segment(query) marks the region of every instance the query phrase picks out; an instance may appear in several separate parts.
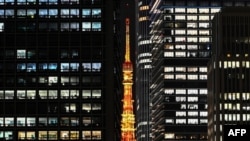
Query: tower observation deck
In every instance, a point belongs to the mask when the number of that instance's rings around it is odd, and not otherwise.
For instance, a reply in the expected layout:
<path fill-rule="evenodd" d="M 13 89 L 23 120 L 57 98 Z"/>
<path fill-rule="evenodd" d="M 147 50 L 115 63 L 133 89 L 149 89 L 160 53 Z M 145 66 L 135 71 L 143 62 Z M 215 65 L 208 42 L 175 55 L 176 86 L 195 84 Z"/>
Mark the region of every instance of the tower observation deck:
<path fill-rule="evenodd" d="M 124 96 L 122 101 L 123 103 L 123 108 L 121 126 L 122 141 L 136 141 L 135 138 L 135 126 L 134 128 L 135 120 L 135 116 L 133 112 L 133 98 L 132 94 L 133 76 L 133 66 L 130 60 L 130 42 L 129 27 L 130 23 L 129 18 L 126 18 L 126 45 L 125 56 L 125 60 L 123 64 L 123 76 Z"/>

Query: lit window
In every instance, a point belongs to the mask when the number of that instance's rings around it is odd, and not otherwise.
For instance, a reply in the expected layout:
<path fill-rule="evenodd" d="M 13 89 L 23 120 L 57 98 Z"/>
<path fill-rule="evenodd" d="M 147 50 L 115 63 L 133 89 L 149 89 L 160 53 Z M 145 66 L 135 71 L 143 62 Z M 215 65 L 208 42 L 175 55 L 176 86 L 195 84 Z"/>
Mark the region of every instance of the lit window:
<path fill-rule="evenodd" d="M 185 8 L 175 8 L 175 12 L 178 13 L 185 13 Z"/>
<path fill-rule="evenodd" d="M 17 59 L 25 59 L 26 57 L 26 50 L 22 49 L 18 49 L 17 52 Z"/>
<path fill-rule="evenodd" d="M 61 99 L 69 99 L 69 90 L 61 90 L 60 95 L 61 95 Z"/>
<path fill-rule="evenodd" d="M 164 67 L 164 72 L 173 72 L 174 71 L 174 67 Z"/>
<path fill-rule="evenodd" d="M 178 20 L 185 20 L 186 18 L 184 14 L 184 16 L 180 15 L 181 16 L 176 16 L 175 19 Z"/>
<path fill-rule="evenodd" d="M 90 31 L 91 29 L 91 22 L 82 22 L 82 31 Z"/>
<path fill-rule="evenodd" d="M 49 9 L 48 14 L 49 12 L 49 17 L 55 17 L 53 18 L 57 17 L 58 13 L 58 10 L 56 9 Z"/>
<path fill-rule="evenodd" d="M 48 139 L 49 140 L 57 140 L 58 139 L 57 136 L 57 131 L 48 131 L 48 137 L 47 135 Z"/>
<path fill-rule="evenodd" d="M 198 102 L 198 97 L 188 97 L 188 102 Z"/>
<path fill-rule="evenodd" d="M 164 77 L 164 79 L 174 79 L 174 75 L 172 74 L 165 74 Z"/>
<path fill-rule="evenodd" d="M 194 75 L 189 74 L 188 76 L 188 80 L 198 80 L 198 75 L 192 74 Z"/>
<path fill-rule="evenodd" d="M 39 122 L 38 120 L 39 124 L 38 122 L 39 126 L 47 126 L 47 118 L 43 117 L 39 117 Z"/>
<path fill-rule="evenodd" d="M 58 82 L 58 77 L 56 76 L 49 76 L 48 79 L 48 84 L 51 85 L 59 83 Z"/>
<path fill-rule="evenodd" d="M 188 8 L 187 11 L 187 13 L 197 13 L 197 9 L 195 8 Z"/>
<path fill-rule="evenodd" d="M 91 63 L 82 63 L 82 67 L 83 71 L 87 71 L 85 72 L 91 71 Z"/>
<path fill-rule="evenodd" d="M 190 35 L 197 35 L 197 30 L 187 30 L 187 34 Z"/>
<path fill-rule="evenodd" d="M 49 99 L 57 99 L 58 96 L 57 91 L 58 90 L 50 90 L 49 89 L 48 94 Z"/>
<path fill-rule="evenodd" d="M 184 67 L 176 67 L 175 70 L 177 72 L 186 72 L 186 68 Z"/>
<path fill-rule="evenodd" d="M 176 74 L 175 79 L 180 80 L 186 80 L 186 75 L 182 74 Z"/>
<path fill-rule="evenodd" d="M 198 112 L 194 111 L 189 111 L 188 114 L 188 116 L 198 116 Z M 197 120 L 197 122 L 198 122 L 198 121 Z"/>
<path fill-rule="evenodd" d="M 101 9 L 92 9 L 92 17 L 95 18 L 101 18 Z"/>
<path fill-rule="evenodd" d="M 14 90 L 5 90 L 5 99 L 13 99 L 14 97 Z"/>
<path fill-rule="evenodd" d="M 200 8 L 199 11 L 199 13 L 209 13 L 209 9 L 207 8 Z"/>
<path fill-rule="evenodd" d="M 186 101 L 186 97 L 176 97 L 176 102 L 185 102 Z"/>
<path fill-rule="evenodd" d="M 91 13 L 91 9 L 82 9 L 82 17 L 85 18 L 90 18 Z"/>
<path fill-rule="evenodd" d="M 101 31 L 101 22 L 92 22 L 92 31 Z"/>
<path fill-rule="evenodd" d="M 176 124 L 186 124 L 186 119 L 176 119 Z"/>
<path fill-rule="evenodd" d="M 43 18 L 48 16 L 48 12 L 47 9 L 39 9 L 39 17 L 42 17 Z"/>
<path fill-rule="evenodd" d="M 164 57 L 174 57 L 174 52 L 164 52 Z"/>
<path fill-rule="evenodd" d="M 14 118 L 12 117 L 5 117 L 5 126 L 14 126 Z"/>
<path fill-rule="evenodd" d="M 39 99 L 47 99 L 47 90 L 39 90 Z"/>
<path fill-rule="evenodd" d="M 97 72 L 95 71 L 100 72 L 101 68 L 101 63 L 92 63 L 92 71 Z"/>
<path fill-rule="evenodd" d="M 95 131 L 85 130 L 87 131 L 82 131 L 82 139 L 85 140 L 101 140 L 102 138 L 102 136 L 101 131 L 97 131 L 99 130 Z"/>
<path fill-rule="evenodd" d="M 187 15 L 187 20 L 193 21 L 191 20 L 197 20 L 197 16 L 192 15 L 192 17 L 190 14 L 188 17 Z M 194 27 L 193 26 L 193 28 L 194 28 Z"/>
<path fill-rule="evenodd" d="M 26 126 L 26 121 L 24 117 L 17 117 L 17 126 Z"/>
<path fill-rule="evenodd" d="M 70 13 L 69 10 L 70 9 L 61 9 L 61 14 L 60 12 L 61 16 L 61 17 L 66 18 L 68 18 Z"/>
<path fill-rule="evenodd" d="M 48 0 L 48 1 L 50 5 L 55 4 L 55 6 L 58 2 L 58 0 Z"/>
<path fill-rule="evenodd" d="M 188 124 L 198 124 L 198 119 L 188 119 Z"/>

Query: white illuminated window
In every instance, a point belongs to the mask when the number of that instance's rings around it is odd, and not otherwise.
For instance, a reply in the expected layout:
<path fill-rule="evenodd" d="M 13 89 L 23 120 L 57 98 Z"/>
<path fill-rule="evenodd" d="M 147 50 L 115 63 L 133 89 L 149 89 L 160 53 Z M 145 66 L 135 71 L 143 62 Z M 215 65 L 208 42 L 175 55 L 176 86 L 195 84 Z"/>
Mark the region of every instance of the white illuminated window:
<path fill-rule="evenodd" d="M 165 122 L 167 124 L 173 124 L 174 122 L 174 120 L 172 119 L 166 119 Z"/>
<path fill-rule="evenodd" d="M 164 52 L 164 57 L 174 57 L 174 53 L 172 52 Z"/>
<path fill-rule="evenodd" d="M 175 33 L 179 35 L 187 34 L 186 33 L 186 31 L 184 30 L 175 30 Z"/>
<path fill-rule="evenodd" d="M 187 71 L 190 72 L 198 72 L 198 68 L 196 67 L 188 67 Z"/>
<path fill-rule="evenodd" d="M 207 75 L 199 75 L 199 79 L 202 80 L 207 80 Z"/>
<path fill-rule="evenodd" d="M 173 72 L 174 71 L 174 67 L 164 67 L 164 72 Z"/>
<path fill-rule="evenodd" d="M 186 75 L 184 74 L 177 74 L 176 77 L 177 80 L 186 80 Z"/>
<path fill-rule="evenodd" d="M 186 52 L 175 52 L 175 57 L 186 57 Z"/>
<path fill-rule="evenodd" d="M 178 13 L 185 13 L 185 8 L 175 8 L 175 12 Z"/>
<path fill-rule="evenodd" d="M 199 11 L 199 13 L 209 13 L 209 9 L 207 8 L 200 8 Z"/>
<path fill-rule="evenodd" d="M 174 89 L 165 89 L 164 92 L 166 94 L 174 94 Z"/>
<path fill-rule="evenodd" d="M 165 76 L 164 74 L 164 79 L 174 79 L 174 75 L 170 74 L 166 74 Z"/>
<path fill-rule="evenodd" d="M 196 89 L 188 89 L 188 94 L 190 94 L 194 95 L 198 94 L 198 90 Z"/>
<path fill-rule="evenodd" d="M 185 102 L 186 101 L 186 97 L 176 97 L 176 102 Z"/>
<path fill-rule="evenodd" d="M 199 35 L 209 35 L 209 30 L 199 30 Z"/>
<path fill-rule="evenodd" d="M 188 116 L 198 116 L 198 112 L 194 111 L 189 111 L 188 114 Z"/>
<path fill-rule="evenodd" d="M 187 23 L 187 28 L 197 28 L 197 23 Z"/>
<path fill-rule="evenodd" d="M 211 8 L 211 13 L 216 13 L 220 11 L 220 8 Z"/>
<path fill-rule="evenodd" d="M 188 37 L 187 40 L 189 42 L 197 42 L 198 41 L 196 37 Z"/>
<path fill-rule="evenodd" d="M 186 124 L 186 119 L 176 119 L 176 124 Z"/>
<path fill-rule="evenodd" d="M 184 15 L 180 15 L 178 16 L 177 17 L 176 15 L 175 20 L 185 20 L 186 19 L 185 15 L 183 16 Z"/>
<path fill-rule="evenodd" d="M 176 94 L 186 94 L 186 90 L 184 89 L 176 89 Z"/>
<path fill-rule="evenodd" d="M 175 70 L 177 72 L 186 72 L 186 68 L 184 67 L 176 67 Z"/>
<path fill-rule="evenodd" d="M 188 124 L 198 124 L 198 119 L 188 119 Z"/>
<path fill-rule="evenodd" d="M 186 48 L 185 45 L 176 45 L 175 48 L 180 50 L 184 50 Z"/>
<path fill-rule="evenodd" d="M 188 102 L 198 102 L 198 97 L 188 97 Z"/>
<path fill-rule="evenodd" d="M 184 111 L 177 111 L 176 113 L 176 117 L 185 116 L 186 116 L 186 112 Z"/>
<path fill-rule="evenodd" d="M 209 20 L 209 16 L 199 16 L 199 20 L 204 21 L 208 21 Z"/>
<path fill-rule="evenodd" d="M 187 20 L 197 20 L 198 19 L 196 15 L 188 15 L 187 18 Z"/>
<path fill-rule="evenodd" d="M 199 42 L 205 42 L 205 43 L 210 41 L 211 40 L 207 37 L 200 37 L 199 40 Z"/>
<path fill-rule="evenodd" d="M 197 35 L 197 30 L 187 30 L 187 34 L 190 35 Z"/>
<path fill-rule="evenodd" d="M 197 9 L 195 8 L 188 8 L 187 11 L 187 13 L 197 13 Z"/>

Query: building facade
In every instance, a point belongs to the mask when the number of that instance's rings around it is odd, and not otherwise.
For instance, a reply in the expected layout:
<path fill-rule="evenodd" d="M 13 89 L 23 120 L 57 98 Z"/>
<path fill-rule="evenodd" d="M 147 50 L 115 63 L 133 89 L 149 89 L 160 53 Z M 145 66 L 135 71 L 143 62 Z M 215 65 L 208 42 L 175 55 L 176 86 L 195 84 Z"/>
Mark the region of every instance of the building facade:
<path fill-rule="evenodd" d="M 122 86 L 121 75 L 121 52 L 119 48 L 121 44 L 120 39 L 118 23 L 119 18 L 114 19 L 114 16 L 119 17 L 119 1 L 109 0 L 21 0 L 0 0 L 0 49 L 1 47 L 0 59 L 0 139 L 7 140 L 91 140 L 114 141 L 120 140 L 120 123 Z"/>
<path fill-rule="evenodd" d="M 154 141 L 171 140 L 196 140 L 196 141 L 208 139 L 207 130 L 208 118 L 208 109 L 207 96 L 208 92 L 207 87 L 207 64 L 211 56 L 212 42 L 212 26 L 211 22 L 215 13 L 219 12 L 222 7 L 227 7 L 231 6 L 242 7 L 249 6 L 250 2 L 246 0 L 223 0 L 219 1 L 213 0 L 163 0 L 155 0 L 150 7 L 150 15 L 151 22 L 150 27 L 152 62 L 152 69 L 150 83 L 150 98 L 152 105 L 151 113 L 150 113 L 152 125 L 151 127 L 152 139 Z"/>
<path fill-rule="evenodd" d="M 150 141 L 150 103 L 149 98 L 150 100 L 149 93 L 150 93 L 149 89 L 150 83 L 151 59 L 151 44 L 149 32 L 150 32 L 149 26 L 150 24 L 150 18 L 149 14 L 151 1 L 149 0 L 137 0 L 136 3 L 136 12 L 138 13 L 136 17 L 136 29 L 137 43 L 135 49 L 136 55 L 135 60 L 136 62 L 135 81 L 136 99 L 135 97 L 136 103 L 136 125 L 137 129 L 136 131 L 137 137 L 137 141 Z"/>
<path fill-rule="evenodd" d="M 245 8 L 241 7 L 239 8 L 231 7 L 229 8 L 222 8 L 220 12 L 215 15 L 213 22 L 213 45 L 212 54 L 211 60 L 208 65 L 208 133 L 209 141 L 224 141 L 224 125 L 249 125 L 250 121 L 250 114 L 249 110 L 250 106 L 249 104 L 250 96 L 249 80 L 250 74 L 250 63 L 249 59 L 250 49 L 250 42 L 249 38 L 250 34 L 250 12 L 249 8 Z"/>

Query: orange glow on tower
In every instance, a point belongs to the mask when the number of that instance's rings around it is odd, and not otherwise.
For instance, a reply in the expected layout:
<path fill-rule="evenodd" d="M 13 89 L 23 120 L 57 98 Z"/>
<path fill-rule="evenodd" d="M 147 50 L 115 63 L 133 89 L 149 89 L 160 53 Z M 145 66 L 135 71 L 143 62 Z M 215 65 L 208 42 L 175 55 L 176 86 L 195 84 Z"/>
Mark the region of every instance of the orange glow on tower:
<path fill-rule="evenodd" d="M 121 141 L 136 141 L 135 138 L 135 126 L 134 128 L 135 120 L 135 116 L 133 112 L 133 99 L 132 95 L 133 75 L 133 66 L 130 60 L 130 44 L 129 25 L 130 23 L 129 18 L 126 18 L 126 46 L 125 57 L 125 61 L 123 64 L 123 82 L 124 90 L 123 105 L 123 109 L 121 125 L 122 139 Z"/>

